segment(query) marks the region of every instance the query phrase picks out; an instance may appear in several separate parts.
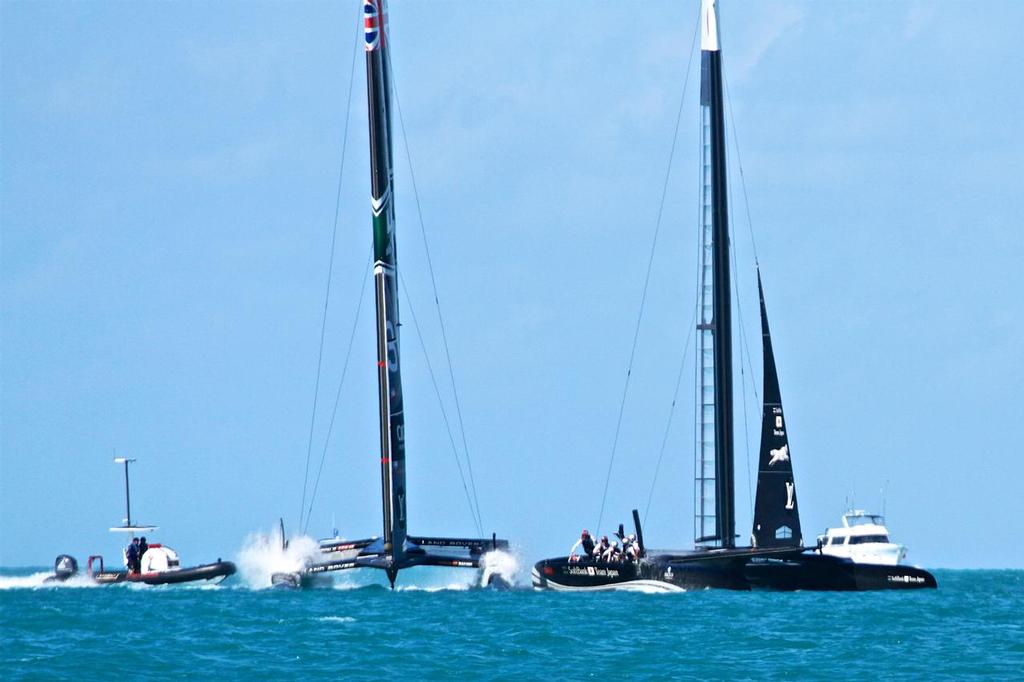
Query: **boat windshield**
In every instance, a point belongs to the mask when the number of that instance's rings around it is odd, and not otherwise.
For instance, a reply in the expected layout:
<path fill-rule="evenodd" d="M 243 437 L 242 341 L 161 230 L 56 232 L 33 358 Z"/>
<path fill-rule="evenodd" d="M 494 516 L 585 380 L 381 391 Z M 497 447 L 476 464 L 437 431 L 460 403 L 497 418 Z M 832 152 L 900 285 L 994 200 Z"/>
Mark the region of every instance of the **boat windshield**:
<path fill-rule="evenodd" d="M 881 515 L 861 514 L 855 515 L 846 515 L 847 526 L 872 525 L 884 525 L 884 519 Z"/>
<path fill-rule="evenodd" d="M 859 536 L 851 536 L 848 544 L 882 543 L 888 543 L 888 539 L 886 535 L 863 535 Z"/>

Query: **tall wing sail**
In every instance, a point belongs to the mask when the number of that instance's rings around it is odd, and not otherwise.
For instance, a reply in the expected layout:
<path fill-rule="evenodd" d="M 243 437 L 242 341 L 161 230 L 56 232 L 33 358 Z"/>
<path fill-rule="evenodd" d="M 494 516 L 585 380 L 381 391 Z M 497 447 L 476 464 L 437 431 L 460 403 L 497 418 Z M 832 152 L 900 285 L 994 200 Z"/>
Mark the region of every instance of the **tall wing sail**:
<path fill-rule="evenodd" d="M 387 51 L 386 0 L 364 0 L 364 17 L 371 172 L 371 195 L 373 228 L 380 428 L 384 550 L 397 564 L 404 556 L 407 524 L 406 511 L 404 420 L 400 367 L 399 314 L 397 290 L 396 251 L 390 100 L 390 65 Z"/>
<path fill-rule="evenodd" d="M 700 104 L 702 151 L 701 184 L 701 268 L 700 317 L 698 321 L 699 369 L 698 443 L 695 472 L 695 536 L 698 544 L 731 548 L 735 546 L 733 475 L 733 397 L 730 278 L 724 119 L 721 65 L 715 0 L 702 0 L 701 27 L 701 91 Z"/>
<path fill-rule="evenodd" d="M 781 395 L 771 340 L 761 279 L 758 271 L 758 281 L 763 342 L 763 411 L 758 480 L 756 493 L 752 539 L 752 545 L 760 548 L 797 547 L 802 545 L 802 536 L 790 450 L 781 399 Z"/>

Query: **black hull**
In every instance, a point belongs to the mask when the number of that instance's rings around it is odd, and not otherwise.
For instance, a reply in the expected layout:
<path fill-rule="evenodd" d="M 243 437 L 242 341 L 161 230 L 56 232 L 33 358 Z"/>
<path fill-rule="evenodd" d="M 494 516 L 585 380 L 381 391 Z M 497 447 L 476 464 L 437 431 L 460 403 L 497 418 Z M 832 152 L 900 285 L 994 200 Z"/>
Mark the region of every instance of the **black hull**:
<path fill-rule="evenodd" d="M 532 576 L 534 588 L 564 591 L 632 590 L 641 591 L 677 591 L 711 589 L 750 590 L 750 586 L 744 574 L 744 566 L 752 555 L 768 555 L 793 554 L 792 550 L 761 551 L 740 549 L 736 550 L 716 550 L 703 552 L 651 554 L 637 561 L 607 562 L 587 560 L 571 561 L 566 557 L 544 560 L 536 563 Z"/>
<path fill-rule="evenodd" d="M 681 591 L 707 589 L 751 590 L 756 589 L 787 591 L 803 590 L 820 591 L 855 591 L 936 588 L 937 583 L 933 575 L 926 570 L 910 566 L 859 564 L 846 559 L 797 550 L 757 550 L 745 549 L 652 555 L 635 562 L 597 562 L 588 560 L 570 561 L 568 557 L 543 560 L 535 565 L 532 578 L 534 588 L 561 591 L 595 591 L 618 590 L 651 591 Z"/>
<path fill-rule="evenodd" d="M 487 577 L 485 587 L 497 589 L 508 589 L 513 585 L 508 579 L 495 572 L 487 575 L 484 557 L 488 551 L 507 550 L 509 542 L 495 538 L 463 538 L 420 537 L 409 537 L 398 562 L 385 551 L 380 539 L 321 543 L 322 552 L 326 547 L 328 553 L 339 553 L 341 558 L 308 564 L 299 571 L 271 574 L 272 587 L 292 589 L 330 585 L 329 574 L 333 572 L 367 568 L 386 571 L 392 588 L 400 571 L 420 566 L 435 566 L 453 568 L 467 568 L 479 570 L 482 578 Z M 361 550 L 353 557 L 348 550 Z"/>
<path fill-rule="evenodd" d="M 745 576 L 753 588 L 786 591 L 804 590 L 819 591 L 859 591 L 920 589 L 937 587 L 937 582 L 932 574 L 926 570 L 911 566 L 856 563 L 848 559 L 810 552 L 782 560 L 753 560 L 745 568 Z"/>
<path fill-rule="evenodd" d="M 156 572 L 136 574 L 125 571 L 107 571 L 97 572 L 92 575 L 92 579 L 99 584 L 113 584 L 129 582 L 143 583 L 149 585 L 156 585 L 175 584 L 198 581 L 206 581 L 225 578 L 236 573 L 236 566 L 231 562 L 223 561 L 187 568 Z"/>

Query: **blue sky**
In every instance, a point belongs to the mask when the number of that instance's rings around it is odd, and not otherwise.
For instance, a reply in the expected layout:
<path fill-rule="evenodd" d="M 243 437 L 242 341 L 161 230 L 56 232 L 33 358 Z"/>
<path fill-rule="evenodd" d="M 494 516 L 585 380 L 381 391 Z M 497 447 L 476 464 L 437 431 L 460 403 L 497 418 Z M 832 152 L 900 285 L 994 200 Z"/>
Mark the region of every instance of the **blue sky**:
<path fill-rule="evenodd" d="M 0 6 L 2 35 L 0 564 L 41 565 L 60 552 L 114 554 L 120 540 L 105 530 L 122 518 L 122 488 L 112 451 L 140 458 L 133 472 L 134 517 L 162 525 L 159 538 L 179 548 L 186 563 L 235 554 L 248 533 L 298 519 L 357 6 L 353 3 L 4 3 Z M 1018 395 L 1024 374 L 1022 119 L 1020 3 L 725 3 L 720 12 L 724 62 L 790 432 L 806 540 L 838 520 L 848 498 L 878 510 L 883 486 L 891 531 L 924 566 L 1024 566 L 1020 493 L 1024 415 Z M 394 70 L 448 333 L 485 526 L 511 538 L 527 561 L 565 552 L 581 527 L 595 525 L 698 3 L 651 2 L 641 15 L 629 3 L 391 3 L 390 7 Z M 692 71 L 602 531 L 646 503 L 691 313 L 696 274 L 697 68 Z M 373 331 L 365 308 L 310 531 L 361 536 L 380 532 Z M 404 301 L 404 359 L 412 533 L 464 534 L 474 532 L 430 378 Z M 362 52 L 357 63 L 320 404 L 330 403 L 342 365 L 371 240 Z M 693 388 L 688 369 L 645 531 L 651 545 L 684 547 L 692 544 Z M 398 146 L 396 182 L 399 258 L 435 369 L 444 364 L 405 154 Z M 741 311 L 750 344 L 757 346 L 756 288 L 735 148 L 731 146 L 732 209 Z M 749 533 L 748 463 L 742 432 L 737 453 L 737 530 Z M 750 463 L 756 462 L 760 407 L 747 390 Z"/>

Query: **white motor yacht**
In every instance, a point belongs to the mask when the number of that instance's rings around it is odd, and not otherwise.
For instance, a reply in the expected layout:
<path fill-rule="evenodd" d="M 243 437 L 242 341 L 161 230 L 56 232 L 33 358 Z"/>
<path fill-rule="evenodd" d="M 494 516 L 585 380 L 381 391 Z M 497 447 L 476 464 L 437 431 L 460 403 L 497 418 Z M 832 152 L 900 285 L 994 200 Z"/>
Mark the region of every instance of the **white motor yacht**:
<path fill-rule="evenodd" d="M 817 537 L 822 553 L 851 559 L 857 563 L 889 565 L 899 565 L 904 561 L 907 553 L 905 546 L 891 542 L 885 525 L 883 516 L 869 513 L 863 510 L 851 510 L 843 515 L 843 526 L 839 528 L 829 528 L 824 535 Z"/>

